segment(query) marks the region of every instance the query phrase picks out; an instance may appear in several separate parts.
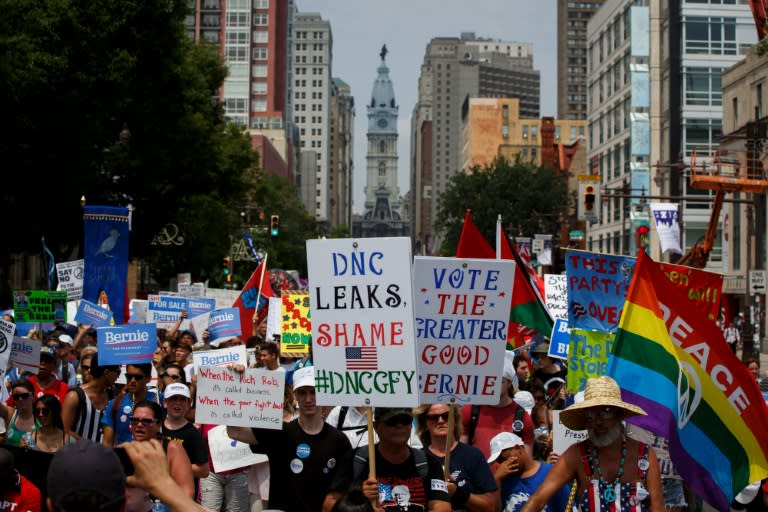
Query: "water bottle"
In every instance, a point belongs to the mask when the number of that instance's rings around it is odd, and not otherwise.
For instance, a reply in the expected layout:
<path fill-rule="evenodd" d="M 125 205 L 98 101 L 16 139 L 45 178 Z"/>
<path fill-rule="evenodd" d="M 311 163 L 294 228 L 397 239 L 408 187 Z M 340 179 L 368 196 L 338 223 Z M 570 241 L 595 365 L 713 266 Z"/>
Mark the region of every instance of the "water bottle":
<path fill-rule="evenodd" d="M 34 448 L 36 445 L 33 434 L 32 432 L 28 432 L 23 435 L 23 438 L 29 448 Z"/>
<path fill-rule="evenodd" d="M 159 500 L 155 499 L 153 503 L 153 508 L 152 506 L 151 512 L 168 512 L 168 508 Z"/>

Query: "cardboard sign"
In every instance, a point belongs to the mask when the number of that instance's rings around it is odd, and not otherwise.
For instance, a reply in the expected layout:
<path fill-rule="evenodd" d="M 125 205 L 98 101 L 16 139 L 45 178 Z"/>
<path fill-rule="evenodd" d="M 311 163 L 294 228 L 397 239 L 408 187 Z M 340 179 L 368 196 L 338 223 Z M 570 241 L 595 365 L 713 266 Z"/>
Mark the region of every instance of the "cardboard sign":
<path fill-rule="evenodd" d="M 67 297 L 67 291 L 27 290 L 25 291 L 14 291 L 14 316 L 17 323 L 27 323 L 66 322 L 67 318 L 67 311 L 66 307 Z"/>
<path fill-rule="evenodd" d="M 113 312 L 87 300 L 81 300 L 74 318 L 77 323 L 85 325 L 93 325 L 93 327 L 107 327 L 113 324 Z"/>
<path fill-rule="evenodd" d="M 281 296 L 281 339 L 280 350 L 281 354 L 290 354 L 300 357 L 308 353 L 311 342 L 311 326 L 309 304 L 309 295 L 305 292 L 296 292 L 288 293 L 284 292 Z"/>
<path fill-rule="evenodd" d="M 285 372 L 257 369 L 246 369 L 242 375 L 232 370 L 217 367 L 203 366 L 197 370 L 196 421 L 202 423 L 272 429 L 278 430 L 282 429 Z"/>
<path fill-rule="evenodd" d="M 157 333 L 155 324 L 136 324 L 111 327 L 103 327 L 97 328 L 97 343 L 99 354 L 99 364 L 107 365 L 122 364 L 134 364 L 151 362 L 153 354 L 157 347 Z"/>
<path fill-rule="evenodd" d="M 560 318 L 564 319 L 568 319 L 568 299 L 567 276 L 563 274 L 544 274 L 545 296 L 545 303 L 553 318 L 556 319 Z"/>
<path fill-rule="evenodd" d="M 227 348 L 214 350 L 193 352 L 193 363 L 196 374 L 202 366 L 213 366 L 224 367 L 231 364 L 241 364 L 248 367 L 247 353 L 245 345 L 238 345 Z"/>
<path fill-rule="evenodd" d="M 372 406 L 401 406 L 412 407 L 418 405 L 418 386 L 416 365 L 411 277 L 411 241 L 408 237 L 388 238 L 307 240 L 307 258 L 310 290 L 313 360 L 316 371 L 317 404 L 323 405 Z"/>
<path fill-rule="evenodd" d="M 560 420 L 560 410 L 552 410 L 553 432 L 553 452 L 559 455 L 561 455 L 572 445 L 586 439 L 589 433 L 585 430 L 580 431 L 568 429 Z"/>
<path fill-rule="evenodd" d="M 252 453 L 249 445 L 229 438 L 227 434 L 225 425 L 221 425 L 208 430 L 208 444 L 214 469 L 218 473 L 249 466 L 268 461 L 267 455 Z"/>
<path fill-rule="evenodd" d="M 209 334 L 209 343 L 216 344 L 223 340 L 225 340 L 240 336 L 241 332 L 240 319 L 240 310 L 237 308 L 225 308 L 210 312 L 208 316 L 208 322 L 207 327 Z"/>
<path fill-rule="evenodd" d="M 570 330 L 568 327 L 568 321 L 564 319 L 556 319 L 553 328 L 550 338 L 550 344 L 548 354 L 550 357 L 560 359 L 567 360 L 570 341 Z"/>
<path fill-rule="evenodd" d="M 515 261 L 422 257 L 416 256 L 413 267 L 413 281 L 416 292 L 414 305 L 419 373 L 420 403 L 470 403 L 478 405 L 498 403 L 504 361 L 515 269 Z"/>
<path fill-rule="evenodd" d="M 10 357 L 11 365 L 20 369 L 34 374 L 38 374 L 40 361 L 40 356 L 41 342 L 29 338 L 14 336 Z"/>
<path fill-rule="evenodd" d="M 58 285 L 57 289 L 63 291 L 67 291 L 67 301 L 73 301 L 82 299 L 83 289 L 84 265 L 84 259 L 74 261 L 58 263 L 56 265 L 58 280 Z"/>

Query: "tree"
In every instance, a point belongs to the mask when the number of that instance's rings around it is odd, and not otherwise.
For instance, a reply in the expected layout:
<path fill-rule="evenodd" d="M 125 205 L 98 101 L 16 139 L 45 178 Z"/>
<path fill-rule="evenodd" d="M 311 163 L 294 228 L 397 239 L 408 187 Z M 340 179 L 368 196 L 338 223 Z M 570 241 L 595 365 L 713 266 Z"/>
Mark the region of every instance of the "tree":
<path fill-rule="evenodd" d="M 492 244 L 495 239 L 496 219 L 501 213 L 504 226 L 510 235 L 544 233 L 555 233 L 559 231 L 558 217 L 566 212 L 572 198 L 568 195 L 566 178 L 551 169 L 517 161 L 513 164 L 501 156 L 483 167 L 475 166 L 468 173 L 458 172 L 450 180 L 445 192 L 439 196 L 436 226 L 444 236 L 440 251 L 443 255 L 455 255 L 465 211 L 470 208 L 475 223 L 483 234 Z"/>

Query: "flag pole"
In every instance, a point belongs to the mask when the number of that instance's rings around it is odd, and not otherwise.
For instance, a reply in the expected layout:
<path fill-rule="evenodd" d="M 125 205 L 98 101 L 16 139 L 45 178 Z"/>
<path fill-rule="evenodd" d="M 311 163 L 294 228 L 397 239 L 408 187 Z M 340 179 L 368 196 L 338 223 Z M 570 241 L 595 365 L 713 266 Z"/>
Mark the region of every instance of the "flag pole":
<path fill-rule="evenodd" d="M 501 252 L 501 244 L 502 228 L 501 230 L 502 217 L 499 213 L 497 217 L 496 230 L 496 259 L 498 260 L 502 259 Z"/>
<path fill-rule="evenodd" d="M 255 304 L 256 306 L 254 312 L 253 320 L 254 328 L 254 335 L 258 326 L 256 323 L 258 319 L 259 307 L 258 307 L 260 300 L 261 293 L 261 289 L 263 282 L 265 272 L 266 273 L 268 253 L 265 253 L 264 257 L 260 265 L 263 265 L 258 287 L 257 295 Z"/>

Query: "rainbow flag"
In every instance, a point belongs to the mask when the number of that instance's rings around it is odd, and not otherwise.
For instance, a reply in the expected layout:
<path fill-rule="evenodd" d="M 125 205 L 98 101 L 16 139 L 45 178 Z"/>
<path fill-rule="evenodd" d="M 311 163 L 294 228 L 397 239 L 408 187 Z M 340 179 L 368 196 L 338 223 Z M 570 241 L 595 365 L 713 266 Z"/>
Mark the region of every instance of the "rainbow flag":
<path fill-rule="evenodd" d="M 697 310 L 689 306 L 689 300 L 665 276 L 651 258 L 641 250 L 627 295 L 607 373 L 614 378 L 622 389 L 622 399 L 641 407 L 648 413 L 647 417 L 633 418 L 629 421 L 669 440 L 671 460 L 688 485 L 710 505 L 726 512 L 734 496 L 750 483 L 768 477 L 768 437 L 764 434 L 768 419 L 768 410 L 756 382 L 724 342 L 716 326 Z"/>

